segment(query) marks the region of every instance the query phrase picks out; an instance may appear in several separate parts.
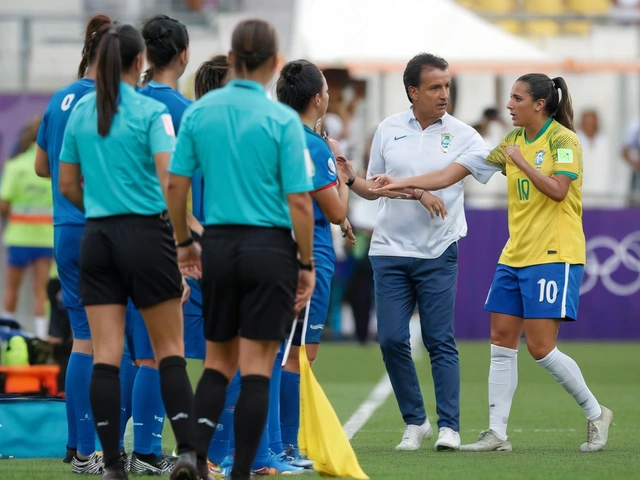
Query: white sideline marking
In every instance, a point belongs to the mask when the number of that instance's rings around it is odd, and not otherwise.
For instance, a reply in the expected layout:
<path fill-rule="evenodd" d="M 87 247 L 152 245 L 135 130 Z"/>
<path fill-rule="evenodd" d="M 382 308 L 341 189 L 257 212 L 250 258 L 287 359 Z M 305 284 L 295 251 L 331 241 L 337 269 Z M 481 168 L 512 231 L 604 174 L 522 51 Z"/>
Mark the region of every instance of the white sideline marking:
<path fill-rule="evenodd" d="M 393 391 L 388 374 L 384 375 L 366 399 L 358 408 L 344 425 L 343 428 L 349 440 L 362 428 L 373 415 L 378 408 L 382 405 Z M 418 316 L 414 315 L 410 321 L 411 341 L 411 348 L 413 357 L 417 360 L 421 358 L 422 354 L 421 346 L 420 326 Z"/>

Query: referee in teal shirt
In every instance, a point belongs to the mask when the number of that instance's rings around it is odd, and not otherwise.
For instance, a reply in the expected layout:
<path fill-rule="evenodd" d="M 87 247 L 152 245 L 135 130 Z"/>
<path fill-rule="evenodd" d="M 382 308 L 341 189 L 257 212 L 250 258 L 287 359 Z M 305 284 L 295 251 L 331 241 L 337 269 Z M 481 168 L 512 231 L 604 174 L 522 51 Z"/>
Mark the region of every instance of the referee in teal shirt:
<path fill-rule="evenodd" d="M 176 149 L 170 168 L 168 204 L 178 243 L 178 260 L 182 268 L 197 268 L 200 263 L 200 252 L 190 236 L 186 221 L 186 199 L 191 177 L 199 167 L 204 175 L 205 232 L 202 241 L 202 284 L 206 346 L 205 369 L 196 391 L 196 450 L 199 470 L 203 478 L 207 477 L 207 449 L 224 405 L 227 384 L 239 368 L 241 372 L 241 392 L 236 405 L 234 426 L 236 447 L 231 479 L 249 480 L 252 463 L 266 422 L 269 403 L 269 383 L 276 352 L 295 316 L 311 296 L 316 281 L 312 256 L 314 219 L 310 193 L 313 189 L 310 159 L 305 143 L 303 127 L 295 111 L 268 98 L 265 89 L 277 70 L 277 36 L 272 26 L 261 20 L 247 20 L 239 24 L 233 32 L 229 59 L 238 77 L 223 88 L 208 93 L 188 108 L 183 118 Z M 297 243 L 291 237 L 292 226 Z"/>
<path fill-rule="evenodd" d="M 167 217 L 162 185 L 166 185 L 167 167 L 175 141 L 172 120 L 165 105 L 137 92 L 134 88 L 142 67 L 143 40 L 138 31 L 130 25 L 121 24 L 107 32 L 99 45 L 96 91 L 83 96 L 71 114 L 65 132 L 60 158 L 59 191 L 84 213 L 87 219 L 80 252 L 80 296 L 87 312 L 94 349 L 94 364 L 90 388 L 90 397 L 94 421 L 103 449 L 105 479 L 118 480 L 127 478 L 119 448 L 121 394 L 119 368 L 123 352 L 126 309 L 129 297 L 140 311 L 147 326 L 159 367 L 162 398 L 176 438 L 179 458 L 171 475 L 172 480 L 196 480 L 193 395 L 186 370 L 182 329 L 182 280 L 177 263 L 176 249 Z"/>

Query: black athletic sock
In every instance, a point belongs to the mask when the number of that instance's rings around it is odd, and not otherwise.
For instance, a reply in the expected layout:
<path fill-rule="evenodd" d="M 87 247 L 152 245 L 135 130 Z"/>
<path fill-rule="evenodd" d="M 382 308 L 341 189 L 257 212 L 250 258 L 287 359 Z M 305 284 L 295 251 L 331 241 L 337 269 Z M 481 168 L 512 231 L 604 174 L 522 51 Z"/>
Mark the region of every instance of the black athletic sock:
<path fill-rule="evenodd" d="M 186 360 L 178 355 L 163 358 L 159 363 L 159 369 L 162 399 L 176 439 L 178 454 L 194 450 L 194 437 L 195 425 L 193 393 L 186 369 Z"/>
<path fill-rule="evenodd" d="M 205 369 L 201 377 L 197 386 L 195 397 L 196 433 L 196 451 L 198 464 L 206 463 L 208 449 L 220 416 L 224 407 L 228 380 L 221 372 L 211 369 Z"/>
<path fill-rule="evenodd" d="M 241 389 L 235 409 L 234 420 L 234 427 L 236 447 L 232 475 L 233 479 L 242 479 L 249 475 L 267 420 L 269 405 L 269 393 L 270 379 L 264 376 L 256 375 L 249 375 L 241 377 Z"/>
<path fill-rule="evenodd" d="M 121 401 L 119 367 L 100 363 L 94 365 L 90 385 L 90 400 L 95 427 L 103 449 L 103 459 L 105 467 L 111 466 L 121 461 L 119 449 L 120 419 L 120 407 Z"/>

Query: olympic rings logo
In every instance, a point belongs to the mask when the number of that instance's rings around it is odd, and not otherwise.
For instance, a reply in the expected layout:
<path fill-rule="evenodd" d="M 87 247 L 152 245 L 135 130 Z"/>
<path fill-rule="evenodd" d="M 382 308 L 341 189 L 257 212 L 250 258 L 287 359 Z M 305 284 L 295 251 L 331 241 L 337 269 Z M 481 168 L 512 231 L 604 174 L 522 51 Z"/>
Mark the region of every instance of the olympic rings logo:
<path fill-rule="evenodd" d="M 592 290 L 600 280 L 605 288 L 611 293 L 618 296 L 627 296 L 632 295 L 640 291 L 640 231 L 636 231 L 629 234 L 620 241 L 605 235 L 597 235 L 587 240 L 585 274 L 580 290 L 580 296 Z M 623 283 L 611 277 L 620 268 L 625 269 L 636 277 L 632 282 Z M 595 251 L 603 252 L 608 251 L 608 256 L 601 253 L 599 258 Z"/>

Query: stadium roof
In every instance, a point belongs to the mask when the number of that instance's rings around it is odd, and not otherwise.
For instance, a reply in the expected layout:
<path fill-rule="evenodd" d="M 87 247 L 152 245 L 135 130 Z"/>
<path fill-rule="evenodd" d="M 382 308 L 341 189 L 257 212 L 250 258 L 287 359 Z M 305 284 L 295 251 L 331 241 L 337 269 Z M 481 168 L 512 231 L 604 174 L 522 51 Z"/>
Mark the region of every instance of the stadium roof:
<path fill-rule="evenodd" d="M 383 71 L 403 69 L 410 58 L 420 52 L 429 52 L 442 56 L 450 62 L 454 70 L 479 70 L 490 71 L 511 68 L 521 65 L 550 64 L 557 59 L 523 39 L 505 31 L 449 0 L 297 0 L 295 7 L 291 58 L 304 57 L 320 65 L 341 65 L 357 70 L 370 70 Z"/>

